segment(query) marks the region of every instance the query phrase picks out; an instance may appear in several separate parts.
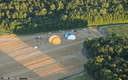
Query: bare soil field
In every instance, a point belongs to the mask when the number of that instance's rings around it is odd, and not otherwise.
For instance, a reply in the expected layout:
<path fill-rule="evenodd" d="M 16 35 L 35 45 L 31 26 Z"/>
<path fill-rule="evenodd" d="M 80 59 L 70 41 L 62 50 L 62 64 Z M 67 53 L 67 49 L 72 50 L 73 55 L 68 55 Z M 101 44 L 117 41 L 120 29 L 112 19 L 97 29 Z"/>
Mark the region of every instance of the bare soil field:
<path fill-rule="evenodd" d="M 77 38 L 75 39 L 77 40 L 68 40 L 64 38 L 64 33 L 59 33 L 55 32 L 51 34 L 54 35 L 59 35 L 62 40 L 61 44 L 59 45 L 54 45 L 49 43 L 48 41 L 48 37 L 46 33 L 40 33 L 32 35 L 21 36 L 9 37 L 0 37 L 0 75 L 0 79 L 2 79 L 1 77 L 8 78 L 8 77 L 12 78 L 16 78 L 15 80 L 19 80 L 18 78 L 27 78 L 30 80 L 56 80 L 70 75 L 78 73 L 82 71 L 83 71 L 82 68 L 83 64 L 87 62 L 88 60 L 82 53 L 81 51 L 83 47 L 83 42 L 85 39 L 86 38 L 93 38 L 93 36 L 87 32 L 89 31 L 98 37 L 103 36 L 96 28 L 89 28 L 91 29 L 81 30 L 77 30 L 78 32 L 78 34 L 74 32 L 68 31 L 69 32 L 75 34 Z M 41 39 L 37 41 L 34 38 L 38 36 L 40 36 L 44 39 Z M 39 46 L 39 48 L 35 49 L 34 48 L 35 44 Z"/>

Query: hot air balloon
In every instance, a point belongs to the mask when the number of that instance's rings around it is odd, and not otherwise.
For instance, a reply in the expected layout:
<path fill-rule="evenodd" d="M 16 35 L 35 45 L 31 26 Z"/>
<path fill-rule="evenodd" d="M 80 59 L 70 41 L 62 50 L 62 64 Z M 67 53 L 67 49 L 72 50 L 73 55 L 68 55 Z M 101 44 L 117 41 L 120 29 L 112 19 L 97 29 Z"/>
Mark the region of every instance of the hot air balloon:
<path fill-rule="evenodd" d="M 64 36 L 66 39 L 71 40 L 75 40 L 76 38 L 76 36 L 75 35 L 70 33 L 66 33 Z"/>
<path fill-rule="evenodd" d="M 54 35 L 50 37 L 49 40 L 50 43 L 53 44 L 57 45 L 61 43 L 61 38 L 58 36 Z"/>

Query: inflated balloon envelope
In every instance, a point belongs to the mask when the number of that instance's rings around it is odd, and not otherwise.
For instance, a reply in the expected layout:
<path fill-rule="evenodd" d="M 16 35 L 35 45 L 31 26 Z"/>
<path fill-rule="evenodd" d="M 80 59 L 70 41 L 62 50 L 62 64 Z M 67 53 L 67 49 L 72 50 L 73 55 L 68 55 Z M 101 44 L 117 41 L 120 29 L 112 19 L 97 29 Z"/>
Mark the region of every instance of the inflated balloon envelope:
<path fill-rule="evenodd" d="M 59 45 L 61 42 L 61 38 L 59 36 L 55 35 L 54 35 L 49 38 L 49 42 L 52 44 Z"/>
<path fill-rule="evenodd" d="M 71 33 L 67 33 L 63 36 L 67 39 L 70 40 L 75 40 L 76 38 L 77 37 L 73 34 Z"/>

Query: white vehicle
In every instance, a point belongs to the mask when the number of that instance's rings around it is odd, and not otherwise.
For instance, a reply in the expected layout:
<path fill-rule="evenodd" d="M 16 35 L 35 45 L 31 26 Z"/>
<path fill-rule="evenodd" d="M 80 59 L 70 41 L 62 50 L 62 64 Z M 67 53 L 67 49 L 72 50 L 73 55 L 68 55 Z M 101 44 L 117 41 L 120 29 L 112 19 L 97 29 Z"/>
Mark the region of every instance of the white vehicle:
<path fill-rule="evenodd" d="M 74 30 L 71 30 L 71 32 L 74 32 Z"/>
<path fill-rule="evenodd" d="M 84 27 L 82 30 L 86 30 Z"/>
<path fill-rule="evenodd" d="M 62 31 L 63 34 L 65 31 Z"/>

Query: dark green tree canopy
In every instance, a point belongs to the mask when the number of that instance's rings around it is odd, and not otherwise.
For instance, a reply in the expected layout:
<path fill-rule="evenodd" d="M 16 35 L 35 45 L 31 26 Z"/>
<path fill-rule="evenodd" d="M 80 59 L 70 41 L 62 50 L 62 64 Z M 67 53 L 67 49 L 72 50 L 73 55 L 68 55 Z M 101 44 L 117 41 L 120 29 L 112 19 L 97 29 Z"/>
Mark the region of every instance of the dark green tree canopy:
<path fill-rule="evenodd" d="M 127 23 L 128 21 L 128 1 L 126 0 L 112 0 L 114 1 L 108 0 L 51 0 L 53 1 L 49 0 L 0 0 L 0 28 L 2 28 L 14 33 L 21 34 L 26 33 L 24 34 L 32 33 L 50 31 L 48 30 L 52 31 L 62 29 L 66 29 L 77 28 L 84 27 L 92 25 L 101 25 L 108 24 L 123 23 Z M 77 18 L 78 20 L 78 22 L 77 27 L 73 24 L 76 20 Z M 60 26 L 61 24 L 61 28 Z"/>
<path fill-rule="evenodd" d="M 99 38 L 95 38 L 91 40 L 87 39 L 87 41 L 86 39 L 83 46 L 87 49 L 88 54 L 89 54 L 93 57 L 95 58 L 92 59 L 83 66 L 88 70 L 89 74 L 96 78 L 98 80 L 128 80 L 128 57 L 127 59 L 128 55 L 128 37 L 101 37 Z"/>

